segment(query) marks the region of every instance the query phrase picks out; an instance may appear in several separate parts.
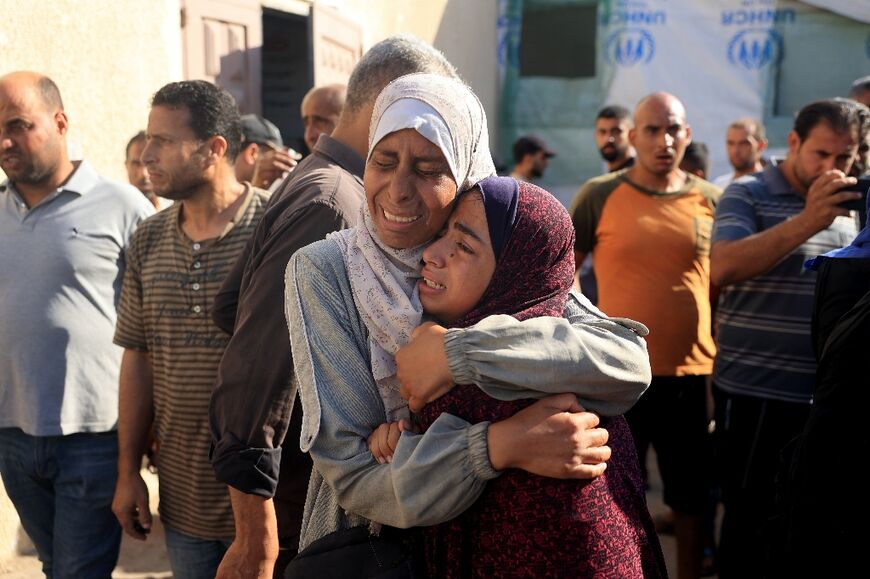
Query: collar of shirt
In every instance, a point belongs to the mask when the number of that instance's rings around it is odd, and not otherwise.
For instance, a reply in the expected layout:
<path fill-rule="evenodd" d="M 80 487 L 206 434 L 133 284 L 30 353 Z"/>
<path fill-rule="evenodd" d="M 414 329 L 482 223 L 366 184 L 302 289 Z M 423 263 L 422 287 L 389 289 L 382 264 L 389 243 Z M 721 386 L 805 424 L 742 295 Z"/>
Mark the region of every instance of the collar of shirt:
<path fill-rule="evenodd" d="M 73 172 L 66 182 L 59 187 L 55 192 L 48 196 L 52 198 L 65 191 L 82 196 L 95 187 L 102 180 L 90 164 L 83 160 L 74 162 L 74 168 Z M 0 194 L 5 193 L 11 193 L 20 199 L 20 195 L 15 188 L 11 180 L 7 179 L 0 184 Z"/>
<path fill-rule="evenodd" d="M 634 182 L 627 175 L 629 169 L 622 169 L 618 178 L 639 191 L 661 198 L 687 194 L 693 190 L 697 185 L 700 179 L 691 173 L 685 172 L 685 182 L 679 190 L 675 191 L 667 192 L 650 189 Z"/>
<path fill-rule="evenodd" d="M 241 196 L 245 198 L 231 219 L 226 225 L 223 231 L 219 236 L 212 238 L 195 242 L 189 238 L 183 229 L 181 218 L 181 214 L 184 204 L 183 200 L 175 203 L 166 210 L 175 214 L 171 218 L 175 224 L 176 232 L 185 243 L 190 243 L 195 245 L 194 250 L 209 247 L 224 238 L 247 213 L 252 201 L 254 197 L 254 188 L 249 182 L 243 182 L 244 190 Z"/>
<path fill-rule="evenodd" d="M 630 168 L 634 166 L 636 162 L 636 157 L 632 156 L 633 157 L 627 157 L 623 162 L 623 163 L 608 172 L 613 173 L 625 169 Z"/>
<path fill-rule="evenodd" d="M 804 199 L 797 191 L 795 191 L 785 178 L 778 166 L 772 163 L 764 168 L 761 175 L 762 180 L 766 186 L 768 191 L 771 195 L 784 196 L 795 196 Z"/>
<path fill-rule="evenodd" d="M 315 145 L 313 153 L 321 155 L 330 159 L 342 168 L 355 176 L 361 183 L 366 161 L 352 149 L 343 143 L 325 134 L 322 134 Z"/>

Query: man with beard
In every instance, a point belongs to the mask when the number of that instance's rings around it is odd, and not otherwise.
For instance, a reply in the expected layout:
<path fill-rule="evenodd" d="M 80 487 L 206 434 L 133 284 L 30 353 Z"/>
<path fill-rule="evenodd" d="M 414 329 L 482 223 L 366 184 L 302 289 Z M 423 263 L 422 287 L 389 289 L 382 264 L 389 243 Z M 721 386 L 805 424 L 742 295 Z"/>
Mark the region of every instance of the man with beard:
<path fill-rule="evenodd" d="M 160 515 L 166 529 L 166 545 L 175 578 L 212 578 L 235 533 L 232 512 L 226 485 L 216 480 L 209 462 L 208 404 L 220 360 L 229 338 L 210 319 L 211 302 L 265 210 L 268 194 L 236 180 L 233 164 L 241 146 L 241 123 L 234 99 L 228 92 L 206 81 L 186 81 L 167 84 L 153 96 L 143 157 L 156 193 L 177 203 L 142 224 L 133 237 L 128 254 L 114 343 L 125 348 L 121 365 L 118 480 L 113 509 L 126 534 L 144 541 L 151 526 L 147 488 L 139 472 L 151 424 L 160 444 Z"/>
<path fill-rule="evenodd" d="M 68 155 L 66 137 L 70 124 L 57 86 L 49 78 L 34 72 L 15 72 L 0 78 L 0 167 L 9 179 L 0 184 L 0 383 L 0 475 L 26 531 L 34 543 L 47 578 L 109 577 L 117 560 L 121 533 L 110 507 L 116 478 L 118 382 L 121 353 L 111 342 L 126 246 L 138 224 L 155 210 L 133 186 L 103 180 L 86 161 L 71 162 Z"/>
<path fill-rule="evenodd" d="M 627 108 L 617 105 L 611 105 L 601 109 L 596 117 L 595 132 L 596 145 L 602 157 L 607 164 L 608 172 L 613 172 L 632 167 L 635 162 L 635 151 L 628 138 L 629 132 L 633 126 L 630 112 Z"/>
<path fill-rule="evenodd" d="M 527 135 L 519 138 L 513 145 L 513 152 L 515 167 L 510 177 L 529 182 L 542 177 L 549 163 L 550 158 L 555 157 L 555 153 L 547 147 L 546 143 L 540 137 L 533 135 Z"/>
<path fill-rule="evenodd" d="M 724 174 L 714 179 L 713 183 L 720 188 L 724 188 L 737 179 L 745 175 L 756 173 L 763 169 L 762 153 L 766 150 L 768 142 L 765 136 L 765 127 L 757 120 L 745 118 L 735 121 L 728 128 L 726 134 L 726 148 L 730 164 L 734 167 L 734 172 Z"/>
<path fill-rule="evenodd" d="M 145 145 L 146 139 L 146 135 L 144 131 L 139 131 L 127 144 L 125 156 L 125 166 L 127 173 L 129 183 L 135 186 L 158 211 L 171 204 L 156 195 L 147 170 L 141 159 L 141 155 Z"/>
<path fill-rule="evenodd" d="M 816 367 L 811 334 L 815 272 L 804 267 L 805 260 L 849 244 L 858 232 L 856 222 L 840 204 L 860 197 L 860 193 L 839 190 L 855 182 L 854 177 L 847 177 L 860 143 L 866 138 L 870 116 L 868 108 L 846 98 L 813 102 L 800 110 L 788 138 L 787 159 L 730 185 L 723 196 L 716 215 L 711 258 L 711 279 L 722 291 L 717 313 L 718 347 L 713 381 L 717 399 L 717 432 L 721 445 L 722 489 L 725 508 L 719 554 L 720 578 L 775 576 L 778 570 L 765 568 L 765 547 L 775 539 L 764 531 L 774 510 L 774 482 L 781 448 L 801 432 L 809 414 L 814 390 Z"/>
<path fill-rule="evenodd" d="M 635 151 L 628 139 L 629 132 L 633 125 L 629 109 L 618 105 L 610 105 L 600 110 L 596 118 L 595 133 L 596 145 L 607 166 L 610 173 L 629 168 L 635 164 Z M 583 290 L 583 294 L 595 305 L 598 301 L 598 287 L 591 255 L 587 255 L 583 262 L 576 263 L 578 281 Z"/>
<path fill-rule="evenodd" d="M 678 561 L 678 578 L 699 577 L 702 552 L 701 516 L 707 502 L 709 462 L 706 409 L 706 377 L 711 373 L 715 348 L 711 334 L 709 242 L 715 204 L 720 191 L 707 182 L 678 168 L 692 136 L 683 104 L 670 93 L 654 93 L 639 101 L 628 138 L 638 155 L 634 167 L 589 180 L 579 191 L 571 211 L 576 231 L 575 254 L 577 264 L 592 252 L 598 283 L 600 308 L 609 315 L 636 319 L 649 327 L 648 345 L 653 377 L 650 387 L 636 406 L 626 413 L 642 465 L 649 443 L 655 447 L 664 488 L 664 502 L 673 509 Z"/>

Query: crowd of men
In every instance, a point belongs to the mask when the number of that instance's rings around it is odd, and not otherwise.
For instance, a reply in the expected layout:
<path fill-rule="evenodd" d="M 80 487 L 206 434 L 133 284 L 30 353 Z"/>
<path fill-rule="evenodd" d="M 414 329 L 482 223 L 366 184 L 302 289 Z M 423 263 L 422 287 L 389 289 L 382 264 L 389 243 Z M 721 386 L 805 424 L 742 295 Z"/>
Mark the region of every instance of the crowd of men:
<path fill-rule="evenodd" d="M 19 72 L 0 77 L 0 165 L 7 177 L 0 191 L 0 474 L 48 577 L 109 577 L 117 561 L 121 531 L 144 540 L 152 528 L 148 491 L 139 470 L 147 453 L 160 472 L 160 514 L 175 577 L 279 576 L 296 552 L 311 463 L 298 446 L 302 414 L 289 396 L 294 366 L 283 313 L 284 269 L 295 250 L 356 223 L 364 197 L 362 180 L 372 108 L 380 90 L 399 75 L 443 69 L 443 55 L 413 37 L 394 37 L 377 44 L 361 59 L 347 84 L 313 88 L 301 103 L 307 158 L 285 147 L 279 129 L 258 115 L 240 115 L 230 93 L 206 81 L 171 82 L 154 93 L 146 130 L 131 138 L 125 152 L 130 185 L 105 180 L 85 161 L 70 161 L 65 140 L 70 124 L 56 83 L 36 72 Z M 693 142 L 688 112 L 676 96 L 661 92 L 646 96 L 632 112 L 621 106 L 604 107 L 595 120 L 595 139 L 608 173 L 584 183 L 572 205 L 580 285 L 609 315 L 633 318 L 647 325 L 653 383 L 627 416 L 643 466 L 648 445 L 655 449 L 677 540 L 679 578 L 700 577 L 713 488 L 721 484 L 725 514 L 717 563 L 721 577 L 765 576 L 770 564 L 771 525 L 780 451 L 804 429 L 814 391 L 816 360 L 810 336 L 815 277 L 804 261 L 850 243 L 860 229 L 855 214 L 839 205 L 858 195 L 844 190 L 867 168 L 870 79 L 862 79 L 847 98 L 810 103 L 797 114 L 784 159 L 763 159 L 767 143 L 761 122 L 743 118 L 732 123 L 725 136 L 732 171 L 710 183 L 707 147 Z M 540 179 L 554 153 L 539 136 L 527 135 L 514 144 L 515 179 Z M 708 432 L 710 394 L 715 398 L 715 453 Z"/>
<path fill-rule="evenodd" d="M 704 547 L 712 543 L 716 492 L 720 486 L 724 512 L 717 562 L 720 577 L 776 576 L 778 534 L 787 531 L 770 522 L 784 515 L 776 500 L 775 480 L 783 475 L 780 453 L 802 432 L 807 421 L 816 379 L 816 360 L 811 335 L 816 273 L 804 267 L 806 260 L 851 243 L 860 228 L 859 217 L 841 204 L 860 197 L 860 192 L 846 191 L 867 168 L 869 78 L 856 81 L 849 97 L 811 103 L 797 113 L 785 159 L 762 159 L 767 143 L 761 122 L 743 118 L 731 124 L 725 137 L 732 172 L 717 179 L 727 190 L 705 181 L 709 162 L 704 144 L 693 143 L 685 109 L 675 96 L 664 93 L 651 94 L 638 104 L 632 120 L 621 107 L 606 107 L 599 115 L 595 139 L 610 172 L 582 186 L 572 205 L 581 288 L 587 288 L 582 265 L 591 253 L 599 307 L 610 314 L 641 320 L 651 328 L 647 339 L 653 373 L 651 388 L 627 415 L 642 464 L 649 444 L 655 448 L 664 488 L 664 502 L 672 508 L 680 578 L 701 575 Z M 715 420 L 711 425 L 708 398 L 715 397 Z"/>

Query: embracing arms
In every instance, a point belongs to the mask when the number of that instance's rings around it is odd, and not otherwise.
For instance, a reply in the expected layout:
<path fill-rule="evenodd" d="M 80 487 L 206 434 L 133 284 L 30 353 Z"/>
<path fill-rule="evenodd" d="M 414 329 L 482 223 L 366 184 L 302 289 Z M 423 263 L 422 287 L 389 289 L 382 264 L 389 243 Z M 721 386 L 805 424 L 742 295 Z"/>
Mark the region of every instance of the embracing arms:
<path fill-rule="evenodd" d="M 547 476 L 586 478 L 602 473 L 610 450 L 603 446 L 607 432 L 596 428 L 597 418 L 589 413 L 570 413 L 580 409 L 573 396 L 551 397 L 498 424 L 483 423 L 472 425 L 447 413 L 438 418 L 424 435 L 403 434 L 390 464 L 379 464 L 368 450 L 367 438 L 385 419 L 384 407 L 371 373 L 365 331 L 355 310 L 340 255 L 329 251 L 328 242 L 310 246 L 295 254 L 287 273 L 287 310 L 298 385 L 304 410 L 302 444 L 311 453 L 316 469 L 329 484 L 342 508 L 377 522 L 400 527 L 435 524 L 453 518 L 470 506 L 483 490 L 486 481 L 496 476 L 501 468 L 516 467 Z"/>
<path fill-rule="evenodd" d="M 634 405 L 649 385 L 651 374 L 644 335 L 648 332 L 643 325 L 629 320 L 610 318 L 599 311 L 581 295 L 572 292 L 563 318 L 541 317 L 520 322 L 509 316 L 492 316 L 469 328 L 448 330 L 433 324 L 424 324 L 415 333 L 411 342 L 397 354 L 398 374 L 404 396 L 409 399 L 412 410 L 416 410 L 447 392 L 455 384 L 475 384 L 492 397 L 503 400 L 534 398 L 565 392 L 576 394 L 583 408 L 608 416 L 622 414 Z"/>

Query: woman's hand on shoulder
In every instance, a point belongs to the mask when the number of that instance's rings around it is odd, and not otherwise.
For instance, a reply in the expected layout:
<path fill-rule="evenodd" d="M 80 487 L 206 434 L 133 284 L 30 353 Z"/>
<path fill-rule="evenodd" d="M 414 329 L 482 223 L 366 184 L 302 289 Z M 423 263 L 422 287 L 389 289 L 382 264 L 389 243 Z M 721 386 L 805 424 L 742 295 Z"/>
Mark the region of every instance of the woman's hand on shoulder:
<path fill-rule="evenodd" d="M 408 344 L 399 350 L 395 357 L 397 365 L 397 377 L 400 383 L 400 394 L 408 401 L 410 410 L 417 413 L 427 404 L 441 397 L 451 390 L 454 385 L 448 362 L 444 344 L 444 336 L 447 332 L 446 328 L 431 322 L 426 322 L 415 329 Z"/>
<path fill-rule="evenodd" d="M 559 394 L 539 400 L 506 420 L 490 425 L 488 433 L 488 447 L 493 468 L 500 470 L 508 468 L 518 468 L 537 475 L 562 479 L 591 479 L 603 474 L 612 451 L 607 445 L 608 435 L 606 429 L 598 428 L 599 420 L 597 415 L 584 411 L 573 394 Z"/>

